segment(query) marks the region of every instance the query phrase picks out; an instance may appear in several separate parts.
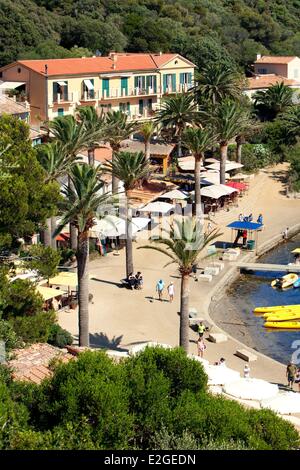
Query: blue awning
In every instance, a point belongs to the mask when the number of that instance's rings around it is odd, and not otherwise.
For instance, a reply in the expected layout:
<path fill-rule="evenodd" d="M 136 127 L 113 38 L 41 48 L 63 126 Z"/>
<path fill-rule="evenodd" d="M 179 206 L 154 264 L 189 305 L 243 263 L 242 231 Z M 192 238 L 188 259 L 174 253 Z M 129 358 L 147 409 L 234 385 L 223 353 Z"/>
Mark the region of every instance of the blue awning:
<path fill-rule="evenodd" d="M 236 221 L 226 226 L 228 227 L 237 230 L 244 230 L 253 231 L 260 230 L 263 226 L 263 224 L 256 223 L 252 222 L 239 221 Z"/>

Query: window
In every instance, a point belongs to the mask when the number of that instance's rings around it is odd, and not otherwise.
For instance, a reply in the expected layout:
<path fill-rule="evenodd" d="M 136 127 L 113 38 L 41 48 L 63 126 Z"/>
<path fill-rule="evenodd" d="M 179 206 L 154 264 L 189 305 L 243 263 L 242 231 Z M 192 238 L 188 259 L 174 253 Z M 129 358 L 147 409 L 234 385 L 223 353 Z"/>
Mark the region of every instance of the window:
<path fill-rule="evenodd" d="M 163 91 L 164 93 L 169 92 L 175 92 L 176 90 L 176 74 L 164 74 L 163 77 Z"/>
<path fill-rule="evenodd" d="M 259 74 L 267 74 L 267 69 L 265 68 L 259 68 L 258 71 Z"/>
<path fill-rule="evenodd" d="M 188 89 L 189 88 L 192 86 L 192 73 L 190 72 L 186 73 L 180 73 L 180 82 L 181 88 L 185 88 L 185 85 Z"/>
<path fill-rule="evenodd" d="M 143 94 L 145 92 L 146 84 L 145 76 L 136 76 L 134 79 L 134 85 L 135 89 L 138 89 L 138 93 L 141 94 Z"/>
<path fill-rule="evenodd" d="M 94 79 L 84 79 L 82 83 L 82 91 L 83 89 L 82 99 L 93 99 L 95 98 L 94 83 Z"/>
<path fill-rule="evenodd" d="M 151 75 L 146 77 L 146 85 L 147 93 L 151 92 L 156 93 L 157 89 L 157 82 L 156 75 Z M 152 90 L 149 90 L 150 89 Z"/>
<path fill-rule="evenodd" d="M 104 78 L 103 80 L 102 78 L 102 91 L 103 97 L 109 97 L 109 92 L 110 82 L 108 78 Z"/>
<path fill-rule="evenodd" d="M 57 112 L 58 116 L 63 116 L 64 114 L 64 109 L 62 108 L 58 108 Z"/>
<path fill-rule="evenodd" d="M 22 68 L 18 67 L 17 72 L 20 73 L 21 73 L 21 69 Z"/>
<path fill-rule="evenodd" d="M 122 77 L 121 80 L 121 96 L 128 96 L 128 77 Z"/>
<path fill-rule="evenodd" d="M 139 100 L 139 115 L 143 115 L 144 106 L 144 102 L 143 100 Z"/>
<path fill-rule="evenodd" d="M 58 82 L 53 82 L 53 100 L 54 102 L 63 101 L 67 101 L 68 99 L 68 82 L 62 81 L 56 81 Z"/>

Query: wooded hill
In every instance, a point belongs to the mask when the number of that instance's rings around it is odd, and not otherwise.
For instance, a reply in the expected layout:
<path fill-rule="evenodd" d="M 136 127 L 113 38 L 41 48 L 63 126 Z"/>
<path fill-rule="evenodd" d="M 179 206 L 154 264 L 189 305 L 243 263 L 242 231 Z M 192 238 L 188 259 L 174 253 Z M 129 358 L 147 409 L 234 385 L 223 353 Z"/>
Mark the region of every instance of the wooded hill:
<path fill-rule="evenodd" d="M 110 50 L 123 51 L 178 52 L 192 60 L 200 67 L 212 59 L 233 62 L 246 70 L 258 54 L 300 55 L 300 0 L 17 0 L 0 0 L 0 65 L 4 65 L 20 58 L 49 58 L 78 57 L 99 54 L 106 55 Z"/>

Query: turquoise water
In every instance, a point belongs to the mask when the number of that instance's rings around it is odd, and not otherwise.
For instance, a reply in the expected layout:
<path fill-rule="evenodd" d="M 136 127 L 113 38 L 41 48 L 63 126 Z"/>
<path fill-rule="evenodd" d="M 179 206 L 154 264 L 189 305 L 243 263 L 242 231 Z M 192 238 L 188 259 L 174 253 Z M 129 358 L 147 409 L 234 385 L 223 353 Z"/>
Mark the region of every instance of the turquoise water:
<path fill-rule="evenodd" d="M 243 321 L 247 326 L 249 333 L 253 339 L 257 350 L 285 364 L 291 360 L 291 356 L 300 346 L 300 330 L 278 331 L 280 330 L 266 330 L 263 325 L 264 321 L 262 317 L 253 314 L 253 309 L 258 306 L 266 306 L 296 304 L 300 304 L 300 289 L 290 288 L 285 291 L 274 289 L 269 285 L 274 278 L 284 275 L 276 272 L 264 273 L 256 272 L 248 275 L 242 275 L 235 283 L 228 296 L 231 303 L 234 304 L 240 313 Z M 294 248 L 300 247 L 300 234 L 290 241 L 279 246 L 260 258 L 259 262 L 278 264 L 285 264 L 293 262 L 294 258 L 291 252 Z M 299 341 L 299 344 L 292 347 L 294 341 Z"/>

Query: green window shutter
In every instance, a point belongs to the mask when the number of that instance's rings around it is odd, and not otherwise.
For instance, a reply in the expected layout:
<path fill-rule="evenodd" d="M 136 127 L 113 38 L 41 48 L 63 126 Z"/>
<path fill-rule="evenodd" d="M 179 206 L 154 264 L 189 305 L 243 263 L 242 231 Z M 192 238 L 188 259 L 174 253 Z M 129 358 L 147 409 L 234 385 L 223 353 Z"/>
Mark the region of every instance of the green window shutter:
<path fill-rule="evenodd" d="M 139 99 L 139 114 L 142 115 L 143 115 L 144 103 L 145 102 L 141 99 L 140 101 Z"/>
<path fill-rule="evenodd" d="M 146 77 L 144 76 L 142 76 L 142 89 L 145 89 L 146 87 Z"/>
<path fill-rule="evenodd" d="M 176 74 L 172 74 L 172 91 L 175 92 L 176 90 Z"/>
<path fill-rule="evenodd" d="M 163 77 L 163 92 L 166 93 L 167 87 L 167 74 L 164 74 Z"/>
<path fill-rule="evenodd" d="M 151 76 L 146 76 L 146 87 L 148 93 L 148 89 L 151 85 Z"/>
<path fill-rule="evenodd" d="M 192 72 L 188 73 L 188 84 L 191 85 L 192 85 L 192 73 L 190 73 Z"/>
<path fill-rule="evenodd" d="M 126 77 L 122 77 L 121 80 L 121 92 L 123 95 L 123 90 L 124 90 L 126 97 L 128 94 L 128 78 Z"/>
<path fill-rule="evenodd" d="M 139 77 L 137 76 L 135 76 L 134 79 L 134 87 L 137 88 L 138 88 L 138 81 Z"/>
<path fill-rule="evenodd" d="M 58 114 L 58 116 L 63 116 L 64 114 L 64 109 L 62 108 L 58 108 L 57 112 Z"/>
<path fill-rule="evenodd" d="M 153 83 L 154 93 L 158 92 L 157 91 L 157 78 L 155 74 L 153 77 Z"/>
<path fill-rule="evenodd" d="M 53 82 L 53 101 L 57 101 L 58 85 L 56 82 Z"/>
<path fill-rule="evenodd" d="M 108 98 L 109 94 L 109 79 L 106 78 L 102 80 L 102 85 L 103 97 L 105 93 L 106 90 L 106 95 Z"/>
<path fill-rule="evenodd" d="M 127 110 L 127 114 L 130 115 L 130 102 L 127 102 L 126 104 Z"/>
<path fill-rule="evenodd" d="M 185 84 L 185 74 L 184 73 L 180 73 L 180 84 L 183 85 Z"/>

